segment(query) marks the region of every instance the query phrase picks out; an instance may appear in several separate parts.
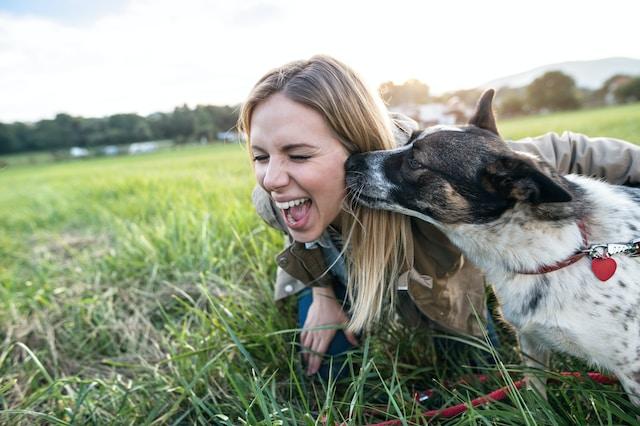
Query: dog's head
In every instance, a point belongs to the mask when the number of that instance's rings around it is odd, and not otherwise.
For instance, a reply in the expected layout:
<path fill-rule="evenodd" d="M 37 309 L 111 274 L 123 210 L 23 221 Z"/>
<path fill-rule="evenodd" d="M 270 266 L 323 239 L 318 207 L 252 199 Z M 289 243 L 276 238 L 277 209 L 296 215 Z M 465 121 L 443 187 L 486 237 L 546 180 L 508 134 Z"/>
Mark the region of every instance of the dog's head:
<path fill-rule="evenodd" d="M 431 222 L 450 223 L 485 223 L 496 219 L 518 202 L 535 205 L 571 201 L 571 196 L 566 187 L 566 181 L 555 173 L 550 166 L 532 157 L 512 151 L 498 134 L 492 109 L 493 90 L 488 90 L 482 96 L 468 126 L 435 126 L 422 131 L 414 132 L 407 144 L 394 150 L 370 152 L 352 155 L 346 163 L 347 183 L 351 196 L 366 206 L 394 211 L 418 217 Z"/>

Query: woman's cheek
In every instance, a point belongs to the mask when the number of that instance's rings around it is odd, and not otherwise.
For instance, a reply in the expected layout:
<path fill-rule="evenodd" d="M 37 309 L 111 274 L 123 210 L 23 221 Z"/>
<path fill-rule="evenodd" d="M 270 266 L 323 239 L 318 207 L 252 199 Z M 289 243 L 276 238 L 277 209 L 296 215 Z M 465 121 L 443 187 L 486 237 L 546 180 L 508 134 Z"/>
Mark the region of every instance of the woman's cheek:
<path fill-rule="evenodd" d="M 255 165 L 254 170 L 254 175 L 257 183 L 261 186 L 263 186 L 263 182 L 265 174 L 262 166 L 258 165 Z"/>

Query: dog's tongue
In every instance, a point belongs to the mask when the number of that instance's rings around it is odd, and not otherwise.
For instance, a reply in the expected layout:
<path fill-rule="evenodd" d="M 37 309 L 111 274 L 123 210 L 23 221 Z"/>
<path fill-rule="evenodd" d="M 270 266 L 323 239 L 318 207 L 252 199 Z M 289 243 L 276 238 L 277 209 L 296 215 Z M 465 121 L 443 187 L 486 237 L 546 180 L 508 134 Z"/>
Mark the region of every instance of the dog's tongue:
<path fill-rule="evenodd" d="M 307 201 L 302 204 L 295 206 L 294 206 L 289 209 L 289 213 L 294 220 L 298 221 L 303 218 L 306 214 L 310 206 L 310 201 Z"/>

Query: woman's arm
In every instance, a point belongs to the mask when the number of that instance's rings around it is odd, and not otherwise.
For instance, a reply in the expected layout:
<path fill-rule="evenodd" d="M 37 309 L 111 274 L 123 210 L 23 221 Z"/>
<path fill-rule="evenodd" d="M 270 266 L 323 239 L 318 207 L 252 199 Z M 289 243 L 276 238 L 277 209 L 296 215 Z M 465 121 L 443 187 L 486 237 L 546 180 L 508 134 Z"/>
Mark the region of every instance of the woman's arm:
<path fill-rule="evenodd" d="M 611 184 L 640 185 L 640 147 L 619 139 L 599 137 L 595 138 L 590 138 L 584 135 L 570 132 L 565 132 L 561 135 L 550 133 L 534 138 L 528 138 L 516 141 L 510 141 L 509 146 L 514 150 L 534 154 L 555 167 L 560 174 L 574 173 L 589 176 L 603 178 Z"/>

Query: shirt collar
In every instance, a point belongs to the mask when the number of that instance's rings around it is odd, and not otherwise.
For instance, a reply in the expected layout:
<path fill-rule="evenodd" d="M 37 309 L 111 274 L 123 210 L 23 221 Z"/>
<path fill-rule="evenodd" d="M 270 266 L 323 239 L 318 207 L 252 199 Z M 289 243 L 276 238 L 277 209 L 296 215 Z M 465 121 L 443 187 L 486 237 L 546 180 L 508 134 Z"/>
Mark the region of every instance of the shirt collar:
<path fill-rule="evenodd" d="M 334 245 L 328 232 L 328 231 L 325 230 L 320 237 L 316 240 L 309 242 L 305 243 L 305 248 L 308 249 L 312 249 L 316 248 L 320 246 L 324 248 L 330 248 Z"/>

